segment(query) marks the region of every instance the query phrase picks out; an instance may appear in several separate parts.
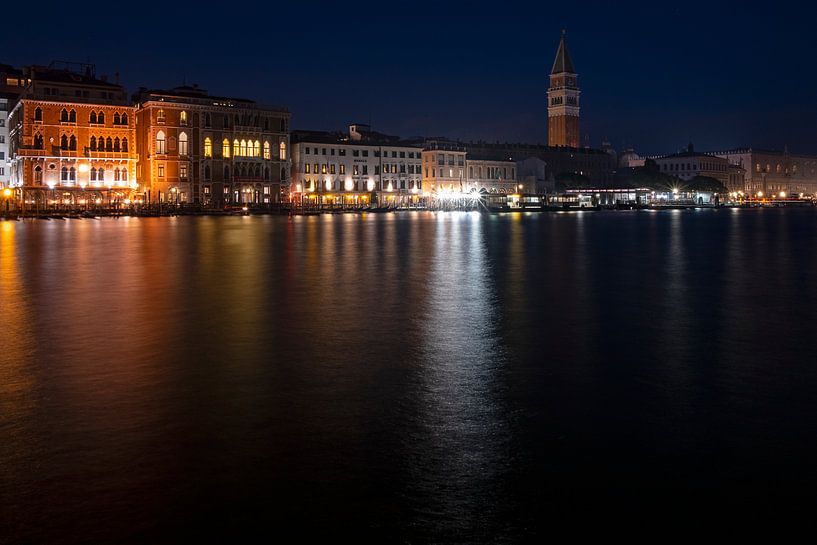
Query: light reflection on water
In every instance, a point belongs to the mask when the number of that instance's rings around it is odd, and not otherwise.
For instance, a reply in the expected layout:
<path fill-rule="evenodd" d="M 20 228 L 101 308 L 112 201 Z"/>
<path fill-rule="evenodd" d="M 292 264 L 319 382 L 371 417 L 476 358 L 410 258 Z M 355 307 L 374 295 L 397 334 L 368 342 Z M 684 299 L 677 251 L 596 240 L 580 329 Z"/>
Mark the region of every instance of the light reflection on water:
<path fill-rule="evenodd" d="M 225 540 L 298 522 L 300 529 L 351 528 L 384 541 L 534 542 L 551 530 L 545 521 L 572 510 L 615 505 L 643 508 L 644 491 L 667 490 L 665 501 L 752 498 L 752 490 L 773 498 L 813 498 L 817 371 L 814 338 L 817 250 L 814 210 L 708 211 L 704 212 L 540 214 L 427 213 L 291 217 L 134 219 L 0 222 L 0 516 L 0 533 L 29 541 L 124 541 L 130 534 L 160 541 L 203 528 Z"/>

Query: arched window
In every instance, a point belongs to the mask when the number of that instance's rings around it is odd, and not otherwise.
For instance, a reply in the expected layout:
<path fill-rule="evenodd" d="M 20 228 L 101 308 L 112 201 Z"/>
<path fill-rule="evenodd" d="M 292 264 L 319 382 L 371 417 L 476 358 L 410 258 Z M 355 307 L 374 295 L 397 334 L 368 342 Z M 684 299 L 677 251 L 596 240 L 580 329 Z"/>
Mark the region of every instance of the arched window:
<path fill-rule="evenodd" d="M 97 177 L 97 169 L 92 167 L 89 172 L 90 180 L 91 181 L 96 181 Z"/>
<path fill-rule="evenodd" d="M 179 142 L 178 140 L 179 148 L 179 154 L 183 156 L 188 156 L 188 138 L 186 132 L 181 132 L 179 136 Z"/>
<path fill-rule="evenodd" d="M 260 157 L 260 152 L 261 148 L 260 143 L 257 139 L 254 143 L 253 156 L 256 157 Z"/>
<path fill-rule="evenodd" d="M 71 135 L 69 142 L 69 149 L 75 151 L 77 148 L 77 140 L 75 136 Z"/>
<path fill-rule="evenodd" d="M 99 182 L 104 182 L 105 180 L 105 173 L 104 168 L 100 167 L 98 170 L 98 174 L 97 179 Z"/>
<path fill-rule="evenodd" d="M 68 139 L 66 135 L 62 135 L 60 141 L 60 145 L 61 149 L 66 150 L 68 149 Z"/>
<path fill-rule="evenodd" d="M 240 153 L 241 157 L 249 155 L 247 153 L 247 149 L 246 140 L 242 139 L 240 143 Z"/>
<path fill-rule="evenodd" d="M 68 179 L 68 171 L 67 167 L 62 167 L 61 172 L 61 180 L 63 181 L 67 181 Z"/>
<path fill-rule="evenodd" d="M 113 147 L 113 151 L 118 152 L 120 152 L 121 149 L 120 144 L 120 140 L 117 136 L 114 140 Z"/>
<path fill-rule="evenodd" d="M 68 120 L 68 113 L 67 109 L 63 108 L 60 115 L 60 121 L 63 122 L 67 122 Z"/>
<path fill-rule="evenodd" d="M 106 151 L 113 151 L 113 142 L 110 136 L 106 140 Z"/>
<path fill-rule="evenodd" d="M 204 169 L 204 179 L 209 181 L 211 176 L 211 170 L 209 165 L 206 165 Z"/>
<path fill-rule="evenodd" d="M 156 140 L 156 154 L 166 154 L 166 144 L 165 133 L 161 130 L 157 133 Z"/>
<path fill-rule="evenodd" d="M 90 114 L 89 119 L 89 123 L 94 124 L 98 123 L 97 122 L 97 115 L 95 111 L 92 111 Z"/>
<path fill-rule="evenodd" d="M 157 122 L 160 123 L 165 123 L 165 114 L 164 110 L 160 109 L 157 113 Z"/>
<path fill-rule="evenodd" d="M 188 121 L 187 111 L 181 111 L 180 114 L 180 125 L 182 126 L 186 126 Z"/>
<path fill-rule="evenodd" d="M 123 113 L 121 117 L 121 124 L 124 125 L 128 125 L 128 117 L 127 113 Z"/>
<path fill-rule="evenodd" d="M 105 122 L 105 116 L 104 112 L 99 112 L 98 116 L 97 117 L 97 123 L 100 124 L 104 124 Z"/>
<path fill-rule="evenodd" d="M 128 152 L 128 140 L 127 138 L 123 138 L 122 141 L 122 152 Z"/>
<path fill-rule="evenodd" d="M 42 135 L 40 134 L 36 134 L 34 138 L 34 145 L 35 149 L 44 149 L 44 140 Z"/>
<path fill-rule="evenodd" d="M 236 157 L 240 156 L 240 146 L 239 142 L 236 138 L 233 142 L 233 156 Z"/>
<path fill-rule="evenodd" d="M 42 110 L 39 106 L 35 109 L 34 116 L 34 120 L 37 121 L 42 121 Z"/>
<path fill-rule="evenodd" d="M 114 181 L 120 181 L 120 172 L 119 168 L 115 168 L 114 171 Z"/>
<path fill-rule="evenodd" d="M 121 177 L 122 181 L 127 181 L 128 179 L 128 172 L 127 168 L 123 168 L 121 171 Z"/>
<path fill-rule="evenodd" d="M 75 123 L 76 121 L 76 112 L 73 108 L 69 113 L 69 122 Z"/>
<path fill-rule="evenodd" d="M 210 137 L 206 137 L 204 140 L 204 156 L 207 157 L 212 157 L 212 141 Z"/>
<path fill-rule="evenodd" d="M 263 158 L 268 161 L 271 157 L 271 152 L 269 140 L 264 142 L 263 153 Z"/>
<path fill-rule="evenodd" d="M 71 167 L 69 170 L 69 180 L 74 181 L 76 180 L 76 171 L 74 167 Z"/>
<path fill-rule="evenodd" d="M 119 125 L 120 123 L 120 116 L 118 112 L 115 112 L 113 118 L 113 124 L 115 125 Z"/>
<path fill-rule="evenodd" d="M 97 146 L 96 142 L 96 138 L 95 136 L 91 136 L 90 141 L 90 145 L 89 147 L 91 151 L 96 151 L 96 146 Z"/>
<path fill-rule="evenodd" d="M 42 182 L 42 169 L 39 165 L 34 168 L 34 181 L 37 182 Z"/>
<path fill-rule="evenodd" d="M 286 160 L 286 152 L 287 154 L 286 146 L 286 142 L 282 141 L 280 144 L 279 149 L 279 154 L 280 160 Z"/>
<path fill-rule="evenodd" d="M 224 181 L 229 181 L 230 179 L 230 170 L 229 166 L 225 166 L 224 169 Z"/>

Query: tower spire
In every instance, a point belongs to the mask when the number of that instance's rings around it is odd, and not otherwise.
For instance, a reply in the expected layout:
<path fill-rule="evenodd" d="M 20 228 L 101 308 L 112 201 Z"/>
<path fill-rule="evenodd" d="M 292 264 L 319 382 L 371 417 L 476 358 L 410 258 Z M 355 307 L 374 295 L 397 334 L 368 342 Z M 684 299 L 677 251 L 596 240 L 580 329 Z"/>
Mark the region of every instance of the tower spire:
<path fill-rule="evenodd" d="M 563 29 L 550 77 L 550 86 L 548 90 L 548 142 L 550 146 L 563 146 L 575 148 L 580 147 L 579 121 L 580 109 L 579 103 L 580 91 L 574 66 L 566 45 L 566 30 Z"/>

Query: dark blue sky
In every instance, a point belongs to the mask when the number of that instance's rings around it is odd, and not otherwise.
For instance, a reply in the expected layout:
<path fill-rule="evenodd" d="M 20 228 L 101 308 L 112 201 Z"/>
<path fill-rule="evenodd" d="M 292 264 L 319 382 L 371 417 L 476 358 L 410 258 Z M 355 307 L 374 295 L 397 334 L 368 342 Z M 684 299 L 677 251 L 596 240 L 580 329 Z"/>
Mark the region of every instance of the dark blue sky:
<path fill-rule="evenodd" d="M 568 42 L 582 85 L 582 129 L 595 147 L 606 137 L 618 148 L 630 145 L 645 153 L 674 151 L 692 139 L 700 149 L 747 145 L 817 152 L 817 9 L 786 0 L 773 3 L 679 2 L 672 5 L 654 2 L 474 2 L 324 2 L 118 3 L 87 2 L 87 10 L 37 4 L 39 16 L 8 13 L 6 32 L 0 35 L 0 62 L 20 65 L 60 59 L 95 62 L 99 73 L 118 72 L 131 91 L 139 86 L 166 87 L 194 81 L 215 94 L 246 97 L 291 108 L 294 128 L 339 129 L 351 121 L 371 121 L 376 130 L 408 136 L 421 134 L 493 141 L 545 141 L 545 90 L 561 27 L 568 28 Z"/>

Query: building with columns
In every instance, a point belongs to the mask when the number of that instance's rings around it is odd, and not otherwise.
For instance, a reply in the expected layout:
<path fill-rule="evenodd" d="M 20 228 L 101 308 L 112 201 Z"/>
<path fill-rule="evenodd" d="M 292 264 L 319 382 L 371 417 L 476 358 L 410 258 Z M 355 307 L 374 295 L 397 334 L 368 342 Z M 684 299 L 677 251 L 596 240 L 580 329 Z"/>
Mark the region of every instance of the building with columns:
<path fill-rule="evenodd" d="M 548 146 L 580 148 L 580 130 L 579 126 L 580 108 L 580 91 L 576 72 L 566 44 L 566 33 L 563 31 L 550 76 L 550 86 L 547 93 L 548 99 Z"/>
<path fill-rule="evenodd" d="M 135 109 L 128 101 L 124 87 L 103 77 L 97 78 L 94 65 L 84 64 L 53 63 L 47 67 L 34 66 L 23 69 L 24 83 L 19 99 L 9 113 L 9 134 L 11 161 L 11 186 L 15 191 L 15 200 L 25 207 L 70 206 L 123 202 L 132 197 L 136 188 Z"/>
<path fill-rule="evenodd" d="M 139 152 L 137 172 L 147 200 L 154 203 L 194 204 L 206 207 L 222 207 L 226 205 L 271 206 L 287 199 L 290 171 L 289 144 L 289 127 L 290 113 L 284 108 L 258 104 L 250 100 L 209 95 L 205 90 L 194 85 L 165 90 L 149 90 L 142 88 L 133 96 L 137 106 L 137 141 Z"/>
<path fill-rule="evenodd" d="M 817 156 L 813 155 L 790 153 L 787 148 L 782 151 L 764 150 L 749 148 L 742 148 L 731 150 L 714 152 L 711 154 L 724 158 L 732 164 L 742 167 L 745 171 L 744 192 L 754 195 L 760 192 L 767 196 L 776 195 L 782 192 L 791 195 L 800 194 L 817 195 Z"/>

